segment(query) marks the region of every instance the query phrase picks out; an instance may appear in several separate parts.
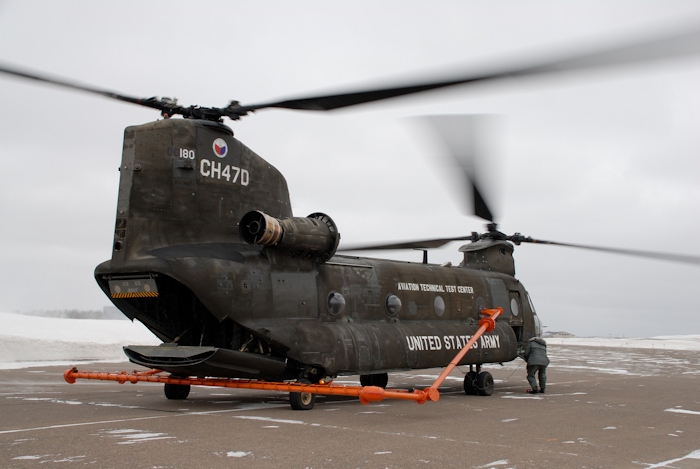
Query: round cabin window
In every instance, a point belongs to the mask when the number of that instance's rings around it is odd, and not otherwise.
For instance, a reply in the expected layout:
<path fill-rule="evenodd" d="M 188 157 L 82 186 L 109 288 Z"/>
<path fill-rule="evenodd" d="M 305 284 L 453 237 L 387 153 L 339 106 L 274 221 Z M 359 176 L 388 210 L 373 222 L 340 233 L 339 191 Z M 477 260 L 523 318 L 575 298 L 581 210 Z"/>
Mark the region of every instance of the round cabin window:
<path fill-rule="evenodd" d="M 400 312 L 402 305 L 401 300 L 397 296 L 393 294 L 389 294 L 385 301 L 385 307 L 387 312 L 390 316 L 394 316 Z"/>
<path fill-rule="evenodd" d="M 435 314 L 440 317 L 444 316 L 445 311 L 445 307 L 446 308 L 444 299 L 440 296 L 436 296 L 433 303 Z"/>
<path fill-rule="evenodd" d="M 518 316 L 519 312 L 519 309 L 517 300 L 514 297 L 512 300 L 511 298 L 510 304 L 511 312 L 513 316 Z"/>
<path fill-rule="evenodd" d="M 328 310 L 331 315 L 337 315 L 341 314 L 345 311 L 346 303 L 343 295 L 337 292 L 333 292 L 328 295 L 327 304 Z"/>

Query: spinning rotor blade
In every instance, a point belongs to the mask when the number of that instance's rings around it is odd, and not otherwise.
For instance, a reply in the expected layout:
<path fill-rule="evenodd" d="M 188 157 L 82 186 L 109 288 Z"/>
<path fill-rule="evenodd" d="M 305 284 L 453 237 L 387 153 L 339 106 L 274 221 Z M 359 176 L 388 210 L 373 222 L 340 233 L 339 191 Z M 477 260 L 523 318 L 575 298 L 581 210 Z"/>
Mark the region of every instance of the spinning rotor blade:
<path fill-rule="evenodd" d="M 691 264 L 700 266 L 700 257 L 694 256 L 646 251 L 565 243 L 535 239 L 523 236 L 518 233 L 508 236 L 495 230 L 482 234 L 474 233 L 470 236 L 463 237 L 445 238 L 422 240 L 399 243 L 377 245 L 357 246 L 345 248 L 341 246 L 338 252 L 356 251 L 411 249 L 425 249 L 438 248 L 452 241 L 459 241 L 498 240 L 510 241 L 517 245 L 524 243 L 542 244 L 576 248 L 608 253 L 625 255 L 636 257 Z"/>
<path fill-rule="evenodd" d="M 518 241 L 537 244 L 543 244 L 560 246 L 576 248 L 608 253 L 618 254 L 644 258 L 692 264 L 700 266 L 700 257 L 694 256 L 655 252 L 615 248 L 564 243 L 529 238 L 525 238 Z"/>
<path fill-rule="evenodd" d="M 466 197 L 471 197 L 472 206 L 467 211 L 468 215 L 475 215 L 489 222 L 493 222 L 495 217 L 487 202 L 484 193 L 480 188 L 487 187 L 476 168 L 483 169 L 484 161 L 488 156 L 484 154 L 487 132 L 487 125 L 493 124 L 492 120 L 494 116 L 480 115 L 437 115 L 421 117 L 421 120 L 427 122 L 445 150 L 450 163 L 458 168 L 462 175 L 464 187 L 470 194 Z"/>
<path fill-rule="evenodd" d="M 103 90 L 89 86 L 54 77 L 44 76 L 24 71 L 5 65 L 0 64 L 0 73 L 3 73 L 14 76 L 51 84 L 75 90 L 99 95 L 105 97 L 157 109 L 161 109 L 154 103 L 157 103 L 156 98 L 137 98 L 119 94 L 111 91 Z"/>
<path fill-rule="evenodd" d="M 490 72 L 472 74 L 447 80 L 345 93 L 302 98 L 243 106 L 239 110 L 246 112 L 267 108 L 279 108 L 299 110 L 325 111 L 377 101 L 462 84 L 492 81 L 508 77 L 521 77 L 547 74 L 557 72 L 592 69 L 649 62 L 664 59 L 700 54 L 700 25 L 696 25 L 691 29 L 677 34 L 662 36 L 653 39 L 622 46 L 608 48 L 581 54 L 572 57 L 548 60 Z"/>
<path fill-rule="evenodd" d="M 201 119 L 218 120 L 222 117 L 228 115 L 231 109 L 237 109 L 237 103 L 232 103 L 226 108 L 208 108 L 196 106 L 183 107 L 178 105 L 175 99 L 153 97 L 147 98 L 138 98 L 70 81 L 65 79 L 27 72 L 11 66 L 0 64 L 0 73 L 50 84 L 74 90 L 97 95 L 158 110 L 165 117 L 170 117 L 174 115 L 181 115 L 185 117 Z M 232 120 L 241 117 L 234 111 Z"/>
<path fill-rule="evenodd" d="M 446 238 L 442 238 L 396 243 L 377 245 L 354 246 L 344 247 L 341 246 L 337 251 L 359 251 L 382 250 L 415 249 L 432 249 L 441 247 L 453 241 L 461 241 L 472 240 L 471 235 L 466 237 Z"/>
<path fill-rule="evenodd" d="M 488 72 L 469 74 L 465 76 L 416 84 L 373 89 L 362 91 L 309 97 L 242 106 L 236 101 L 232 101 L 227 107 L 213 108 L 194 106 L 184 107 L 177 105 L 176 101 L 165 98 L 137 98 L 77 83 L 64 79 L 41 75 L 24 71 L 14 67 L 0 64 L 0 73 L 51 84 L 71 89 L 160 110 L 165 117 L 180 115 L 191 118 L 218 120 L 225 116 L 233 120 L 237 120 L 249 113 L 260 109 L 277 108 L 300 110 L 325 111 L 387 99 L 462 84 L 492 81 L 507 77 L 520 77 L 546 74 L 560 71 L 592 69 L 629 64 L 649 62 L 662 59 L 695 55 L 700 53 L 700 26 L 696 25 L 690 30 L 677 34 L 665 36 L 620 47 L 614 47 L 569 57 L 510 67 Z"/>

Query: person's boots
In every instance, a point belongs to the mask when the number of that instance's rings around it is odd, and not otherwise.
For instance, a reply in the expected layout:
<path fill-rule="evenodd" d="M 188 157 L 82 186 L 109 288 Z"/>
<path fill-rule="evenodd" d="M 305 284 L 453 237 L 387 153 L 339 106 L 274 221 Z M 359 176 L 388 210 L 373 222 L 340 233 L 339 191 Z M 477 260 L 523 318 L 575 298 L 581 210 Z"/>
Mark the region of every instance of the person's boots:
<path fill-rule="evenodd" d="M 541 393 L 545 393 L 545 388 L 541 388 L 539 392 Z"/>
<path fill-rule="evenodd" d="M 537 388 L 533 388 L 535 389 L 528 389 L 525 391 L 529 394 L 537 394 L 539 392 Z"/>

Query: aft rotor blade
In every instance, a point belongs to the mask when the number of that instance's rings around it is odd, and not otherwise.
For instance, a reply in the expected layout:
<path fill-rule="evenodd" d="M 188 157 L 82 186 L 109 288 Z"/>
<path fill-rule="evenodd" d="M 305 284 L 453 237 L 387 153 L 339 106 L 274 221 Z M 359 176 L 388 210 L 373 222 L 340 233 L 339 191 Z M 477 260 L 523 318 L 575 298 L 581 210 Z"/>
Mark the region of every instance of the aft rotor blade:
<path fill-rule="evenodd" d="M 288 109 L 325 111 L 377 101 L 457 85 L 491 81 L 508 77 L 521 77 L 547 74 L 556 72 L 592 69 L 649 62 L 664 59 L 696 55 L 700 53 L 700 25 L 695 25 L 692 29 L 676 34 L 659 37 L 622 46 L 607 48 L 580 54 L 574 56 L 542 61 L 494 71 L 467 75 L 450 79 L 409 85 L 388 87 L 354 92 L 317 96 L 251 105 L 241 107 L 242 111 L 248 112 L 266 108 L 281 108 Z"/>
<path fill-rule="evenodd" d="M 665 253 L 637 250 L 584 245 L 565 243 L 527 238 L 518 240 L 518 241 L 539 244 L 545 244 L 583 249 L 601 252 L 625 255 L 644 258 L 684 263 L 696 265 L 700 265 L 700 257 L 694 256 Z"/>
<path fill-rule="evenodd" d="M 117 100 L 156 109 L 161 109 L 160 101 L 153 98 L 137 98 L 124 95 L 114 92 L 100 89 L 59 78 L 47 76 L 20 70 L 6 65 L 0 64 L 0 73 L 4 73 L 9 75 L 55 85 L 74 90 L 90 93 Z"/>
<path fill-rule="evenodd" d="M 358 251 L 381 250 L 417 249 L 433 249 L 441 247 L 453 241 L 459 241 L 472 240 L 471 235 L 466 237 L 444 238 L 422 240 L 388 244 L 372 245 L 339 247 L 338 251 Z"/>

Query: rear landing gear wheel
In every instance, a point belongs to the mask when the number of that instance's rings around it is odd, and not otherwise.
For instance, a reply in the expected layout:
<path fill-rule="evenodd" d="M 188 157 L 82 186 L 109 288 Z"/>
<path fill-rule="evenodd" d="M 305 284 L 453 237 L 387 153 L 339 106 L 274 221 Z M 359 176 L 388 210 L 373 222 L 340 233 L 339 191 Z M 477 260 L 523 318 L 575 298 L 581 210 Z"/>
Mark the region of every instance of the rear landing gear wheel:
<path fill-rule="evenodd" d="M 476 384 L 476 388 L 479 395 L 484 396 L 488 396 L 492 395 L 494 388 L 494 381 L 492 375 L 488 372 L 482 372 L 477 375 Z"/>
<path fill-rule="evenodd" d="M 477 393 L 476 383 L 477 377 L 477 373 L 474 371 L 470 371 L 465 375 L 464 382 L 464 390 L 467 395 L 476 395 Z"/>
<path fill-rule="evenodd" d="M 293 410 L 311 410 L 314 406 L 316 398 L 316 395 L 314 394 L 303 392 L 289 392 L 289 398 L 290 404 Z M 310 380 L 302 379 L 297 382 L 303 384 L 310 384 Z"/>
<path fill-rule="evenodd" d="M 378 374 L 364 375 L 360 375 L 360 384 L 363 386 L 374 386 L 384 388 L 388 385 L 388 373 L 380 373 Z"/>
<path fill-rule="evenodd" d="M 167 399 L 174 400 L 183 400 L 187 398 L 190 392 L 190 385 L 168 384 L 164 384 L 164 393 Z"/>

